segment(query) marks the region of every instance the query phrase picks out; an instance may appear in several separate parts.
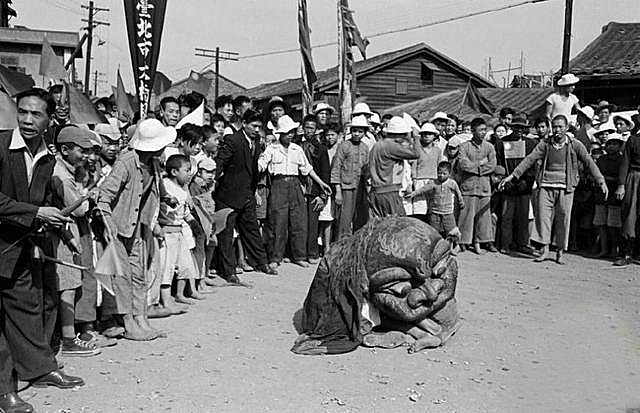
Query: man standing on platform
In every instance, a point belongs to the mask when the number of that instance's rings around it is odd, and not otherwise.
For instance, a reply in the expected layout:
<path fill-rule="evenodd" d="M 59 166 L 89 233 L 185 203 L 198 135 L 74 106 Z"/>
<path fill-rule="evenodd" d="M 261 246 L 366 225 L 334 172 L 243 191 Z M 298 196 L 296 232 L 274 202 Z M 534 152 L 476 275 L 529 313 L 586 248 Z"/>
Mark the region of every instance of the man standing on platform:
<path fill-rule="evenodd" d="M 259 271 L 271 275 L 277 275 L 277 269 L 267 266 L 267 258 L 256 215 L 256 199 L 255 194 L 259 177 L 258 166 L 258 160 L 261 150 L 259 142 L 262 125 L 260 114 L 253 110 L 247 110 L 244 114 L 242 120 L 242 130 L 226 137 L 221 141 L 216 159 L 216 180 L 217 184 L 214 196 L 217 210 L 228 208 L 234 209 L 227 218 L 226 228 L 218 235 L 218 274 L 229 283 L 240 283 L 239 279 L 235 274 L 236 258 L 233 246 L 233 231 L 236 227 L 251 265 Z"/>
<path fill-rule="evenodd" d="M 45 294 L 43 290 L 43 251 L 52 254 L 51 247 L 47 248 L 45 237 L 29 237 L 19 242 L 26 234 L 44 225 L 50 228 L 60 227 L 70 220 L 62 215 L 58 209 L 48 206 L 51 197 L 50 182 L 56 159 L 48 150 L 43 137 L 51 117 L 55 111 L 55 103 L 46 91 L 38 88 L 19 93 L 16 98 L 18 127 L 12 131 L 0 133 L 0 345 L 0 411 L 21 412 L 32 412 L 34 408 L 17 395 L 17 379 L 28 380 L 36 387 L 54 386 L 61 388 L 70 388 L 84 384 L 82 379 L 65 375 L 59 369 L 50 345 L 45 338 L 44 323 L 55 323 L 57 308 L 56 294 Z M 54 313 L 45 315 L 45 308 Z"/>

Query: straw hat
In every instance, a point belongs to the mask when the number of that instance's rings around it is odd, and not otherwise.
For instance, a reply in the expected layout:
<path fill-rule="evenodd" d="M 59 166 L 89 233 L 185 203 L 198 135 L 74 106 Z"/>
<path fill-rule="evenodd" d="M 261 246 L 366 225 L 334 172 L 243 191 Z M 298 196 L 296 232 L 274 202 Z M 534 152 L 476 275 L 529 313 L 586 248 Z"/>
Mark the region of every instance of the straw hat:
<path fill-rule="evenodd" d="M 635 124 L 631 116 L 631 115 L 624 113 L 620 113 L 613 116 L 613 120 L 614 124 L 619 119 L 620 119 L 626 122 L 630 128 L 634 128 Z"/>
<path fill-rule="evenodd" d="M 568 86 L 573 85 L 579 82 L 579 78 L 576 76 L 570 73 L 564 75 L 558 80 L 557 85 L 560 86 Z"/>
<path fill-rule="evenodd" d="M 102 136 L 104 136 L 113 141 L 119 140 L 121 135 L 119 130 L 117 127 L 110 123 L 105 124 L 104 122 L 100 124 L 96 124 L 94 130 L 97 133 Z"/>
<path fill-rule="evenodd" d="M 320 112 L 325 111 L 329 111 L 330 113 L 334 113 L 335 111 L 335 109 L 331 106 L 328 104 L 324 102 L 321 102 L 317 104 L 313 114 L 316 115 Z"/>
<path fill-rule="evenodd" d="M 394 116 L 394 117 L 390 119 L 385 130 L 386 134 L 407 134 L 411 132 L 411 129 L 403 118 L 398 116 Z"/>
<path fill-rule="evenodd" d="M 420 129 L 420 134 L 424 133 L 439 134 L 439 132 L 436 127 L 432 123 L 428 122 L 425 122 Z"/>
<path fill-rule="evenodd" d="M 610 111 L 614 111 L 616 110 L 616 106 L 612 104 L 605 100 L 599 102 L 595 110 L 595 114 L 599 114 L 602 110 L 607 109 Z"/>
<path fill-rule="evenodd" d="M 288 115 L 284 115 L 278 119 L 278 126 L 274 133 L 277 134 L 285 134 L 297 129 L 301 124 L 298 122 L 294 122 L 292 118 Z"/>
<path fill-rule="evenodd" d="M 594 135 L 597 135 L 604 132 L 607 132 L 611 134 L 616 132 L 616 130 L 612 122 L 607 122 L 597 126 L 594 131 Z"/>
<path fill-rule="evenodd" d="M 372 116 L 373 114 L 369 107 L 366 103 L 357 103 L 354 107 L 352 112 L 352 116 L 363 115 L 365 115 Z"/>
<path fill-rule="evenodd" d="M 590 120 L 593 120 L 595 115 L 595 113 L 594 109 L 590 106 L 583 106 L 585 107 L 580 107 L 578 110 L 578 112 L 586 117 Z"/>
<path fill-rule="evenodd" d="M 610 133 L 607 137 L 605 141 L 605 143 L 615 140 L 622 142 L 620 143 L 624 143 L 627 141 L 628 137 L 622 135 L 617 133 Z"/>
<path fill-rule="evenodd" d="M 351 122 L 350 125 L 351 128 L 362 128 L 369 129 L 370 127 L 369 123 L 364 115 L 360 115 L 353 117 Z"/>
<path fill-rule="evenodd" d="M 145 119 L 139 123 L 130 144 L 133 149 L 145 152 L 155 152 L 161 150 L 175 141 L 177 133 L 175 129 L 171 127 L 165 127 L 158 119 Z"/>
<path fill-rule="evenodd" d="M 380 117 L 377 113 L 373 113 L 371 116 L 370 120 L 369 120 L 371 124 L 380 125 L 381 125 L 381 121 Z"/>
<path fill-rule="evenodd" d="M 432 124 L 434 122 L 437 120 L 442 120 L 449 121 L 450 119 L 446 113 L 444 112 L 436 112 L 433 117 L 429 120 Z"/>

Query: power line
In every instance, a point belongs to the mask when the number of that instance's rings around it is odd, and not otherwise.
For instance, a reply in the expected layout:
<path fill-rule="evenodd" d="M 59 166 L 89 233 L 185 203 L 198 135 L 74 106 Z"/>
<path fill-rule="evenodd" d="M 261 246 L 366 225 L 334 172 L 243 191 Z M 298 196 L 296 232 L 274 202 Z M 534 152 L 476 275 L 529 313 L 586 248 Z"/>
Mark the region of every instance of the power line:
<path fill-rule="evenodd" d="M 407 27 L 403 28 L 390 30 L 377 33 L 366 36 L 370 39 L 392 34 L 410 31 L 442 24 L 480 15 L 492 13 L 526 5 L 531 4 L 547 2 L 553 0 L 526 0 L 517 3 L 480 11 L 469 13 L 462 15 L 438 20 L 431 22 Z M 299 48 L 293 48 L 287 49 L 259 53 L 239 57 L 240 60 L 248 59 L 266 56 L 285 54 L 296 52 L 299 52 Z M 311 46 L 313 48 L 321 48 L 335 45 L 338 43 L 334 41 Z"/>

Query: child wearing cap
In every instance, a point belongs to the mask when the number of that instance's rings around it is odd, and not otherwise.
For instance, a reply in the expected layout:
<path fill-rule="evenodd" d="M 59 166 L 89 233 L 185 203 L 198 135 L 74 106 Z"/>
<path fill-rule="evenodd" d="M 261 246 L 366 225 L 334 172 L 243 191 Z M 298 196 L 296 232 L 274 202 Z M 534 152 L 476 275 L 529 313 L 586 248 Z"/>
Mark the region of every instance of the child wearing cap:
<path fill-rule="evenodd" d="M 76 167 L 86 160 L 89 152 L 93 150 L 93 144 L 90 138 L 91 132 L 72 125 L 63 127 L 58 136 L 56 145 L 58 152 L 52 176 L 52 184 L 54 203 L 59 208 L 67 207 L 79 201 L 83 196 L 83 186 L 75 180 Z M 93 343 L 83 340 L 76 334 L 75 327 L 76 293 L 80 291 L 83 277 L 82 270 L 68 266 L 57 264 L 56 269 L 56 285 L 60 296 L 59 313 L 62 337 L 61 351 L 63 356 L 93 356 L 99 354 L 100 350 Z M 89 208 L 88 200 L 84 200 L 71 214 L 73 221 L 68 228 L 73 235 L 73 239 L 64 242 L 54 234 L 54 245 L 57 245 L 57 257 L 63 261 L 81 265 L 90 266 L 92 259 L 90 254 L 87 259 L 86 254 L 80 255 L 80 234 L 89 232 L 89 222 L 86 214 Z M 94 316 L 92 321 L 95 321 L 95 309 Z"/>
<path fill-rule="evenodd" d="M 164 187 L 169 195 L 178 201 L 170 204 L 166 202 L 161 203 L 158 221 L 164 233 L 164 244 L 160 250 L 163 267 L 161 271 L 162 277 L 160 296 L 164 307 L 174 312 L 178 312 L 171 296 L 171 290 L 174 274 L 177 274 L 177 288 L 175 301 L 182 304 L 194 304 L 193 299 L 201 300 L 205 298 L 197 291 L 195 279 L 200 278 L 192 251 L 196 246 L 194 236 L 190 226 L 194 219 L 190 209 L 191 200 L 188 189 L 190 177 L 191 165 L 189 158 L 181 153 L 168 157 L 165 168 L 167 175 L 163 180 Z M 185 289 L 188 283 L 191 298 L 185 297 Z"/>
<path fill-rule="evenodd" d="M 596 132 L 596 136 L 600 139 L 605 141 L 605 154 L 599 157 L 596 163 L 600 171 L 604 177 L 609 190 L 608 197 L 605 198 L 599 191 L 595 191 L 595 211 L 593 221 L 593 225 L 598 229 L 599 245 L 598 257 L 602 257 L 606 256 L 613 257 L 617 256 L 617 249 L 619 244 L 622 224 L 621 211 L 621 201 L 616 199 L 615 192 L 618 176 L 619 167 L 622 161 L 622 148 L 625 140 L 618 136 L 612 135 L 608 135 L 606 128 L 602 131 Z M 608 136 L 602 137 L 603 134 Z"/>

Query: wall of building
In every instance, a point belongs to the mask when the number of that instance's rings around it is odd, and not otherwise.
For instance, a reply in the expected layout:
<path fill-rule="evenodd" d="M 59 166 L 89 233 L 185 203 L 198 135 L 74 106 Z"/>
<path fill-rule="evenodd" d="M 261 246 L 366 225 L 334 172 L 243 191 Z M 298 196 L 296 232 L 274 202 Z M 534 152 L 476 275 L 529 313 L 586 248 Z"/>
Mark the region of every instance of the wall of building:
<path fill-rule="evenodd" d="M 33 78 L 36 87 L 48 86 L 49 80 L 45 78 L 43 86 L 43 78 L 39 73 L 40 65 L 41 49 L 41 45 L 16 44 L 14 43 L 0 42 L 0 64 L 31 76 Z M 59 56 L 63 66 L 70 57 L 73 50 L 55 46 L 53 46 L 54 53 Z"/>
<path fill-rule="evenodd" d="M 623 110 L 636 110 L 640 102 L 640 79 L 588 79 L 581 79 L 576 89 L 575 93 L 580 100 L 581 105 L 591 105 L 595 106 L 600 101 L 605 100 L 618 106 Z"/>

